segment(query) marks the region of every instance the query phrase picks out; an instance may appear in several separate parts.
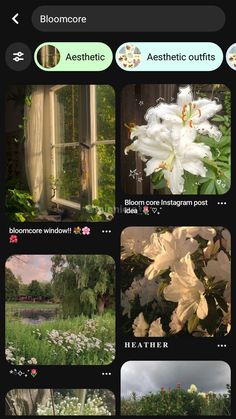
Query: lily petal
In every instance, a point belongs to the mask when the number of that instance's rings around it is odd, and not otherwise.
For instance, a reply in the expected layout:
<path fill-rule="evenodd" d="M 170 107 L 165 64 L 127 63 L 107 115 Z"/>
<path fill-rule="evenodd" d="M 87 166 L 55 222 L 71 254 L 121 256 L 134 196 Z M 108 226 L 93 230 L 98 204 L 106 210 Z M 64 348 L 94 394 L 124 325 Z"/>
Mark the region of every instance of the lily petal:
<path fill-rule="evenodd" d="M 167 181 L 168 186 L 172 193 L 173 194 L 182 194 L 184 187 L 184 180 L 183 176 L 184 172 L 183 168 L 179 159 L 175 159 L 175 163 L 172 171 L 163 170 L 164 176 Z"/>
<path fill-rule="evenodd" d="M 187 86 L 179 88 L 179 92 L 177 96 L 177 103 L 180 108 L 181 108 L 184 106 L 186 106 L 191 103 L 193 99 L 191 87 L 192 86 L 188 85 Z"/>
<path fill-rule="evenodd" d="M 202 122 L 197 125 L 195 125 L 195 128 L 198 133 L 203 135 L 207 135 L 210 137 L 215 139 L 219 141 L 222 135 L 221 131 L 216 126 L 212 124 L 208 121 L 207 120 L 203 122 Z"/>

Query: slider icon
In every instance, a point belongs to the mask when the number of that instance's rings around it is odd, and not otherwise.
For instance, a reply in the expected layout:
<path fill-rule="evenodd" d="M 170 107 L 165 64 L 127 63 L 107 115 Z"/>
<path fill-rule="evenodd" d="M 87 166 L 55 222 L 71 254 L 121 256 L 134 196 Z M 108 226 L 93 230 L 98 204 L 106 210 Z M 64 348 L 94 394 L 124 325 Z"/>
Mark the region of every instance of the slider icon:
<path fill-rule="evenodd" d="M 17 51 L 19 52 L 15 52 L 11 55 L 13 55 L 13 59 L 15 62 L 24 61 L 24 53 L 21 51 Z"/>

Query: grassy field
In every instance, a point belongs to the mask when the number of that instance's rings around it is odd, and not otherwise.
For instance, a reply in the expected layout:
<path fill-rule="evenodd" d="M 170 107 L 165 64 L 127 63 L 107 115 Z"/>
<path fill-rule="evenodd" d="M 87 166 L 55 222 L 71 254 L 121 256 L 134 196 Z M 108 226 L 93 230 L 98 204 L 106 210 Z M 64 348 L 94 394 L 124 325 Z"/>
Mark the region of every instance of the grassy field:
<path fill-rule="evenodd" d="M 20 303 L 14 304 L 9 303 L 6 309 L 6 359 L 11 363 L 17 365 L 27 364 L 56 365 L 103 365 L 111 363 L 114 357 L 115 327 L 115 316 L 113 312 L 107 312 L 100 316 L 94 316 L 91 320 L 83 316 L 79 316 L 75 318 L 63 319 L 58 319 L 51 321 L 47 321 L 37 325 L 24 324 L 18 319 L 11 316 L 12 310 L 19 308 L 35 308 L 39 309 L 46 308 L 54 308 L 55 305 L 37 303 L 37 304 Z"/>

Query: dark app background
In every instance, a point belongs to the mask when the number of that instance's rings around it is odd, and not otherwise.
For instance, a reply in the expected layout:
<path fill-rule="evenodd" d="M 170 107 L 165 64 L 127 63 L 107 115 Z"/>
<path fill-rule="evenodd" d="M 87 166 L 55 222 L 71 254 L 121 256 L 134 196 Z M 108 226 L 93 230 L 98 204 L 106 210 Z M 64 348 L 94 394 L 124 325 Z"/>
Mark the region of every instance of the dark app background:
<path fill-rule="evenodd" d="M 210 1 L 206 3 L 221 6 L 226 15 L 226 24 L 220 31 L 209 33 L 143 33 L 141 27 L 138 33 L 42 33 L 33 28 L 31 24 L 31 14 L 35 7 L 44 3 L 42 2 L 5 3 L 4 25 L 5 29 L 2 39 L 1 104 L 1 132 L 2 132 L 0 169 L 1 173 L 1 231 L 0 235 L 1 239 L 0 267 L 1 271 L 1 382 L 1 412 L 4 416 L 4 395 L 10 388 L 49 388 L 77 388 L 108 388 L 115 392 L 117 403 L 117 413 L 119 416 L 120 366 L 127 360 L 178 360 L 224 360 L 231 366 L 233 378 L 233 343 L 234 323 L 230 334 L 223 339 L 169 339 L 169 349 L 124 349 L 125 338 L 120 335 L 121 313 L 119 295 L 119 278 L 120 274 L 119 261 L 119 240 L 122 229 L 128 226 L 141 225 L 156 225 L 160 226 L 177 225 L 222 225 L 230 230 L 233 238 L 233 214 L 235 189 L 234 170 L 230 190 L 225 196 L 205 196 L 209 203 L 208 207 L 198 208 L 167 208 L 158 216 L 130 215 L 116 214 L 114 220 L 108 223 L 63 223 L 63 226 L 89 225 L 92 229 L 89 238 L 79 238 L 74 235 L 21 235 L 18 245 L 9 244 L 9 227 L 40 227 L 39 223 L 9 223 L 4 214 L 4 187 L 5 165 L 4 122 L 4 89 L 6 85 L 13 84 L 111 84 L 116 91 L 116 203 L 117 207 L 123 205 L 125 196 L 122 194 L 120 176 L 120 161 L 122 153 L 120 142 L 120 100 L 122 88 L 127 84 L 156 83 L 224 83 L 230 88 L 232 96 L 232 161 L 234 162 L 235 155 L 234 134 L 236 130 L 234 111 L 236 106 L 235 83 L 236 73 L 230 69 L 225 61 L 219 69 L 210 73 L 186 72 L 162 72 L 126 72 L 119 69 L 114 60 L 111 66 L 103 72 L 91 73 L 57 73 L 43 72 L 33 64 L 23 72 L 12 72 L 4 63 L 3 57 L 7 46 L 14 42 L 25 42 L 33 52 L 40 43 L 47 41 L 100 41 L 108 44 L 114 53 L 119 45 L 126 41 L 178 42 L 214 42 L 219 45 L 225 53 L 229 46 L 235 42 L 235 28 L 232 7 L 228 2 Z M 4 269 L 5 261 L 11 254 L 51 254 L 102 253 L 115 257 L 117 266 L 116 277 L 116 308 L 117 316 L 116 339 L 116 359 L 110 366 L 86 366 L 37 366 L 38 374 L 36 378 L 25 378 L 9 375 L 10 365 L 6 362 L 4 354 Z M 17 12 L 20 12 L 21 25 L 14 25 L 10 19 Z M 100 231 L 105 228 L 111 229 L 112 233 L 107 236 Z M 218 200 L 227 202 L 227 206 L 217 206 Z M 135 3 L 128 2 L 134 6 L 131 19 L 135 19 Z M 218 343 L 225 343 L 227 348 L 217 348 Z M 145 6 L 162 3 L 147 1 Z M 111 372 L 111 376 L 103 376 L 101 372 Z M 59 0 L 50 4 L 66 4 Z M 197 1 L 198 5 L 205 5 L 206 1 Z M 169 1 L 171 15 L 171 6 L 177 1 Z M 180 200 L 192 198 L 183 195 Z M 232 279 L 232 295 L 234 295 L 234 284 Z M 128 196 L 137 199 L 146 197 Z M 122 0 L 119 5 L 128 3 Z M 71 0 L 70 4 L 78 4 Z M 90 5 L 98 3 L 90 1 Z M 158 29 L 158 15 L 156 17 Z M 25 365 L 22 370 L 28 369 Z M 234 320 L 234 310 L 232 316 Z"/>

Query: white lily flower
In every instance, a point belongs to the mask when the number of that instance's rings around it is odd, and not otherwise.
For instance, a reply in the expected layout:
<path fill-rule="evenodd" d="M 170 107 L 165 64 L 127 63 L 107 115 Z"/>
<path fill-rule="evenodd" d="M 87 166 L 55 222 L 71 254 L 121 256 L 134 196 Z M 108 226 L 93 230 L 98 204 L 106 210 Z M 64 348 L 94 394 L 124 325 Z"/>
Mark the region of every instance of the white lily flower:
<path fill-rule="evenodd" d="M 166 334 L 163 329 L 162 326 L 161 322 L 161 318 L 157 318 L 156 320 L 151 323 L 150 328 L 148 334 L 149 337 L 164 337 Z"/>
<path fill-rule="evenodd" d="M 155 172 L 162 170 L 169 188 L 173 194 L 179 194 L 183 193 L 184 187 L 184 170 L 194 175 L 198 175 L 202 177 L 206 176 L 207 170 L 202 160 L 206 157 L 211 159 L 212 155 L 209 147 L 202 143 L 195 143 L 196 131 L 188 127 L 181 127 L 173 127 L 168 133 L 164 132 L 156 134 L 155 138 L 149 137 L 151 138 L 139 136 L 130 146 L 126 148 L 125 152 L 132 150 L 137 152 L 141 155 L 143 160 L 145 161 L 147 157 L 151 157 L 146 163 L 145 173 L 148 176 Z"/>
<path fill-rule="evenodd" d="M 231 275 L 231 264 L 229 259 L 225 252 L 221 250 L 217 255 L 217 259 L 208 261 L 207 266 L 203 269 L 206 274 L 208 278 L 214 278 L 216 282 L 222 280 L 227 282 L 226 287 L 224 293 L 224 297 L 226 301 L 226 302 L 230 303 L 231 299 L 231 289 L 230 285 Z"/>
<path fill-rule="evenodd" d="M 158 149 L 158 142 L 164 140 L 162 141 L 168 140 L 169 132 L 168 128 L 161 124 L 158 121 L 154 124 L 140 126 L 136 126 L 131 128 L 130 139 L 137 138 L 130 145 L 126 147 L 124 151 L 126 156 L 130 150 L 138 152 L 142 160 L 145 162 L 147 161 L 147 156 L 155 157 L 161 159 L 162 157 L 161 150 Z M 166 153 L 162 156 L 166 157 Z"/>
<path fill-rule="evenodd" d="M 143 313 L 141 312 L 134 320 L 132 327 L 134 336 L 139 337 L 145 337 L 147 333 L 149 326 L 149 324 L 145 321 Z"/>
<path fill-rule="evenodd" d="M 167 301 L 172 301 L 178 303 L 176 313 L 178 317 L 181 322 L 185 322 L 190 319 L 192 315 L 196 313 L 199 319 L 203 319 L 207 316 L 208 312 L 208 307 L 206 299 L 204 295 L 205 290 L 203 284 L 196 276 L 193 269 L 193 265 L 189 252 L 187 255 L 174 265 L 173 270 L 170 274 L 171 281 L 169 285 L 164 289 L 164 296 Z"/>
<path fill-rule="evenodd" d="M 210 124 L 209 119 L 222 109 L 222 105 L 216 103 L 216 101 L 205 98 L 201 98 L 197 100 L 193 100 L 193 96 L 191 87 L 189 84 L 188 86 L 179 88 L 179 92 L 177 96 L 177 102 L 174 104 L 169 104 L 163 103 L 159 104 L 155 107 L 149 109 L 145 116 L 145 119 L 153 121 L 155 117 L 162 120 L 167 126 L 179 125 L 180 126 L 188 126 L 195 129 L 198 133 L 212 137 L 219 141 L 222 134 L 215 125 Z"/>
<path fill-rule="evenodd" d="M 145 270 L 145 276 L 151 280 L 157 276 L 160 272 L 166 270 L 171 267 L 172 268 L 174 264 L 188 254 L 194 253 L 198 248 L 198 243 L 195 239 L 191 238 L 187 238 L 187 232 L 180 228 L 175 228 L 172 233 L 166 232 L 161 234 L 153 233 L 150 239 L 150 243 L 144 248 L 143 255 L 155 261 Z"/>

